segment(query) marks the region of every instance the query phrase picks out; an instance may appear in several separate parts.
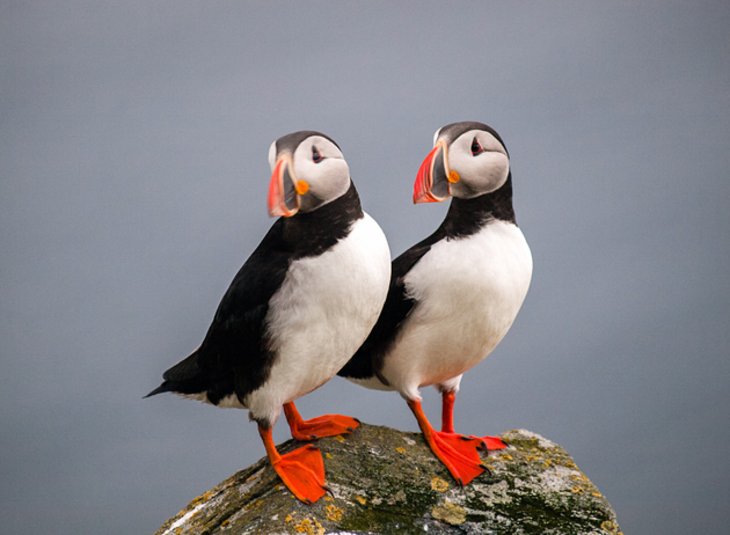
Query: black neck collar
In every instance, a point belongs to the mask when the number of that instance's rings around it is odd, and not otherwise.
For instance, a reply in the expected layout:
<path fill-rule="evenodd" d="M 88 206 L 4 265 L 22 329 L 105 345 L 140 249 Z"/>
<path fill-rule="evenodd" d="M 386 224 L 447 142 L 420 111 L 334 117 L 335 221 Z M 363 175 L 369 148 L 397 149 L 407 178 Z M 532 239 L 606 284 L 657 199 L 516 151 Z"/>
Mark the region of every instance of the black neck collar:
<path fill-rule="evenodd" d="M 492 220 L 500 220 L 516 224 L 515 216 L 512 203 L 512 181 L 510 172 L 504 185 L 495 191 L 469 199 L 453 198 L 446 216 L 440 228 L 447 238 L 457 238 L 467 236 L 477 232 Z"/>
<path fill-rule="evenodd" d="M 295 253 L 298 257 L 315 255 L 320 254 L 349 234 L 352 224 L 364 216 L 358 194 L 351 180 L 350 186 L 346 193 L 334 200 L 310 212 L 297 214 L 289 218 L 280 218 L 279 222 L 282 227 L 282 237 L 287 248 Z"/>

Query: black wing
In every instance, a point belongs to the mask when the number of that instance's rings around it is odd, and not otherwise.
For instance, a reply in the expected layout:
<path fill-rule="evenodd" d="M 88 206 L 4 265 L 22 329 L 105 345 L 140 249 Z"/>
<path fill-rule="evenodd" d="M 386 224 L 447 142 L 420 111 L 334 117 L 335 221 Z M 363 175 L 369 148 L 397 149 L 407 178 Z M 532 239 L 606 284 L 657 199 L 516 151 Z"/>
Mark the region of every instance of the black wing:
<path fill-rule="evenodd" d="M 189 394 L 206 392 L 209 400 L 214 404 L 234 392 L 241 398 L 265 382 L 275 358 L 268 349 L 265 321 L 270 299 L 282 284 L 292 261 L 305 257 L 322 254 L 350 232 L 353 222 L 364 215 L 353 183 L 344 195 L 312 212 L 298 214 L 294 217 L 278 219 L 240 270 L 223 297 L 204 340 L 198 350 L 163 374 L 164 383 L 147 396 L 168 391 Z"/>
<path fill-rule="evenodd" d="M 234 392 L 241 398 L 264 382 L 273 363 L 273 355 L 268 351 L 264 324 L 270 300 L 282 283 L 292 259 L 292 253 L 282 246 L 282 221 L 278 220 L 236 275 L 221 301 L 206 335 L 198 350 L 163 374 L 164 383 L 149 395 L 167 391 L 172 391 L 187 394 L 206 392 L 210 401 L 216 404 L 224 397 Z"/>
<path fill-rule="evenodd" d="M 369 378 L 377 374 L 384 383 L 386 381 L 379 375 L 387 352 L 395 340 L 401 326 L 417 302 L 406 294 L 404 279 L 413 266 L 430 250 L 432 245 L 444 237 L 443 229 L 439 228 L 435 233 L 407 250 L 393 261 L 390 284 L 386 300 L 377 322 L 365 341 L 344 367 L 337 374 L 341 376 L 352 378 Z"/>

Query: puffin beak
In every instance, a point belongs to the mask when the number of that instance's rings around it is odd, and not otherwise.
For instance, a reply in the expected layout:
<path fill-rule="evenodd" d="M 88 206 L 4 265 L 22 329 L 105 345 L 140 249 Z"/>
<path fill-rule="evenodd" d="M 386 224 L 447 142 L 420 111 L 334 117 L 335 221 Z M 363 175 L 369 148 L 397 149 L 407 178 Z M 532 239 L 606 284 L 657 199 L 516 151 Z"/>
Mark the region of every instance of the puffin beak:
<path fill-rule="evenodd" d="M 295 184 L 294 179 L 290 171 L 291 167 L 291 159 L 287 156 L 282 156 L 277 160 L 270 180 L 268 196 L 268 209 L 270 216 L 275 217 L 279 216 L 290 217 L 294 215 L 298 212 L 300 205 L 300 199 Z"/>
<path fill-rule="evenodd" d="M 418 171 L 414 185 L 413 203 L 440 202 L 451 196 L 450 185 L 452 183 L 458 182 L 459 178 L 457 171 L 449 171 L 448 166 L 448 150 L 445 141 L 439 140 L 423 161 Z"/>

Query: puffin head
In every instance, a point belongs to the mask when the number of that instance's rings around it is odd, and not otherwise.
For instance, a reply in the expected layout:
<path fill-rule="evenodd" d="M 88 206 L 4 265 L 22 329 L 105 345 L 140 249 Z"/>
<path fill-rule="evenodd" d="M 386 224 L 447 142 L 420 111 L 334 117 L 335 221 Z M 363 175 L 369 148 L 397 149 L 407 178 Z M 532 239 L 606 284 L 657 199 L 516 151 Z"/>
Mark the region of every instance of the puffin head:
<path fill-rule="evenodd" d="M 414 185 L 413 203 L 439 202 L 451 197 L 466 199 L 472 198 L 495 191 L 506 183 L 510 170 L 509 155 L 498 133 L 488 125 L 476 122 L 460 122 L 447 125 L 437 130 L 434 136 L 434 147 L 421 164 Z"/>
<path fill-rule="evenodd" d="M 351 182 L 349 168 L 339 147 L 332 139 L 325 135 L 314 131 L 300 131 L 285 135 L 272 143 L 269 150 L 269 161 L 272 171 L 268 196 L 268 211 L 271 216 L 291 217 L 300 212 L 305 213 L 310 212 L 338 198 L 347 192 Z"/>

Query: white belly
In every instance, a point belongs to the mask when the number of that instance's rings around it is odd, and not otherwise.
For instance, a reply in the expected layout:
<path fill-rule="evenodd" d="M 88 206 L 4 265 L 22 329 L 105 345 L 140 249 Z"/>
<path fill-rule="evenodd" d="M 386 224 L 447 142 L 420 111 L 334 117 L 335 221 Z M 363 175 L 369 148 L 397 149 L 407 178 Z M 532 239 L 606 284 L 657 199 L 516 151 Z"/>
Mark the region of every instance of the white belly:
<path fill-rule="evenodd" d="M 476 234 L 465 238 L 438 242 L 414 267 L 405 278 L 406 290 L 418 303 L 404 324 L 401 332 L 385 360 L 383 375 L 393 387 L 412 399 L 418 399 L 418 387 L 441 383 L 462 374 L 487 356 L 508 332 L 526 296 L 532 273 L 532 257 L 521 230 L 515 225 L 495 220 Z"/>
<path fill-rule="evenodd" d="M 275 360 L 268 380 L 260 388 L 247 395 L 245 402 L 253 417 L 275 420 L 283 403 L 293 400 L 317 388 L 330 379 L 340 370 L 366 338 L 377 319 L 387 294 L 390 275 L 390 254 L 386 239 L 381 229 L 371 217 L 366 215 L 357 221 L 348 236 L 322 255 L 300 259 L 292 263 L 282 286 L 272 298 L 266 321 Z"/>

